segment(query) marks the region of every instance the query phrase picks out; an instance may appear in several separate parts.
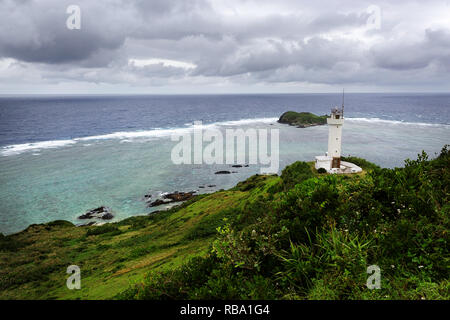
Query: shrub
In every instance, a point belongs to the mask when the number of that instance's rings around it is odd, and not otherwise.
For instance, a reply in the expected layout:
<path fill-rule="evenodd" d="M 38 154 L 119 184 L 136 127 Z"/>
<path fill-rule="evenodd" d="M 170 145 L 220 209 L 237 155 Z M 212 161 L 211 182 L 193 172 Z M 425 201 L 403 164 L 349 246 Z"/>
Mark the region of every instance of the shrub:
<path fill-rule="evenodd" d="M 48 223 L 45 225 L 52 227 L 56 226 L 65 227 L 73 227 L 74 225 L 74 224 L 68 221 L 64 220 L 56 220 Z"/>
<path fill-rule="evenodd" d="M 109 233 L 111 235 L 117 235 L 121 233 L 121 232 L 118 228 L 118 227 L 112 224 L 106 223 L 108 224 L 100 225 L 102 226 L 97 226 L 89 227 L 89 228 L 86 233 L 86 236 L 97 235 Z"/>
<path fill-rule="evenodd" d="M 282 170 L 281 178 L 283 182 L 284 190 L 287 190 L 292 188 L 297 184 L 314 176 L 309 164 L 305 162 L 298 161 L 288 166 Z"/>
<path fill-rule="evenodd" d="M 4 236 L 4 235 L 0 233 L 0 252 L 3 251 L 9 251 L 11 252 L 16 251 L 21 248 L 26 246 L 28 244 L 24 242 L 19 240 L 18 240 L 13 236 Z"/>
<path fill-rule="evenodd" d="M 194 227 L 187 232 L 184 238 L 186 240 L 191 240 L 210 237 L 211 236 L 217 234 L 217 228 L 224 225 L 225 223 L 224 219 L 230 218 L 235 215 L 236 210 L 230 209 L 225 209 L 215 214 L 209 214 L 202 218 L 199 222 L 194 225 Z"/>

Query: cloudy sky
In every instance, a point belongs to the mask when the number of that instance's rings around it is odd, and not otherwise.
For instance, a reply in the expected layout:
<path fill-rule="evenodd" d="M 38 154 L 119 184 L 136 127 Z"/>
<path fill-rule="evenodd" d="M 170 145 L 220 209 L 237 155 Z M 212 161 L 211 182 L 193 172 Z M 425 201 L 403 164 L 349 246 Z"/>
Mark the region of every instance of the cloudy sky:
<path fill-rule="evenodd" d="M 366 1 L 232 0 L 97 0 L 0 0 L 0 94 L 41 93 L 185 93 L 336 92 L 345 87 L 348 92 L 429 92 L 450 92 L 450 1 Z M 80 30 L 67 28 L 67 20 L 74 21 L 66 11 L 69 5 L 78 5 L 81 11 L 81 26 Z"/>

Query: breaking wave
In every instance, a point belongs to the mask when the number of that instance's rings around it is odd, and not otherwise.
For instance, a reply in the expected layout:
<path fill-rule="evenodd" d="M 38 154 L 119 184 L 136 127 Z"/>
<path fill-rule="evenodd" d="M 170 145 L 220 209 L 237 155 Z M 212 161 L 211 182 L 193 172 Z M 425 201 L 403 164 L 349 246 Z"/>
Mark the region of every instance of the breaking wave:
<path fill-rule="evenodd" d="M 420 122 L 408 122 L 397 120 L 388 120 L 377 118 L 350 118 L 346 117 L 345 120 L 347 121 L 362 122 L 375 123 L 379 123 L 397 125 L 407 125 L 424 126 L 441 127 L 445 127 L 449 128 L 450 126 L 449 124 L 426 123 Z"/>
<path fill-rule="evenodd" d="M 53 141 L 45 141 L 32 143 L 16 144 L 3 147 L 1 152 L 3 156 L 7 156 L 19 154 L 23 152 L 33 150 L 35 151 L 43 149 L 56 148 L 77 143 L 73 140 L 55 140 Z"/>
<path fill-rule="evenodd" d="M 76 138 L 69 140 L 57 140 L 47 141 L 28 143 L 9 145 L 1 148 L 1 154 L 4 156 L 8 156 L 20 154 L 24 152 L 32 150 L 36 151 L 42 149 L 57 148 L 75 144 L 80 141 L 106 140 L 117 139 L 119 140 L 139 138 L 156 138 L 169 137 L 174 134 L 182 135 L 191 132 L 194 128 L 194 124 L 187 124 L 187 127 L 169 128 L 157 128 L 149 130 L 133 131 L 121 131 L 108 134 L 89 136 Z M 275 123 L 279 118 L 257 118 L 255 119 L 244 119 L 232 121 L 225 121 L 208 124 L 203 124 L 203 129 L 207 129 L 228 126 L 239 126 L 248 125 L 254 123 Z"/>
<path fill-rule="evenodd" d="M 169 137 L 174 134 L 181 135 L 191 132 L 195 127 L 193 123 L 188 123 L 185 127 L 167 128 L 155 128 L 150 130 L 132 131 L 122 131 L 106 134 L 75 138 L 70 140 L 56 140 L 28 143 L 9 145 L 1 148 L 1 155 L 6 156 L 16 155 L 28 151 L 38 151 L 42 149 L 60 148 L 61 147 L 73 145 L 80 141 L 109 140 L 113 139 L 122 140 L 125 142 L 129 142 L 136 138 L 156 138 Z M 388 125 L 400 125 L 423 126 L 439 127 L 443 128 L 450 129 L 450 124 L 441 124 L 414 122 L 409 122 L 394 120 L 388 120 L 377 118 L 358 118 L 346 118 L 345 121 L 354 122 L 377 123 Z M 246 119 L 226 121 L 216 122 L 208 124 L 203 124 L 203 129 L 217 128 L 231 126 L 244 126 L 259 123 L 268 124 L 277 122 L 278 118 L 264 118 Z M 92 144 L 83 144 L 87 146 Z"/>

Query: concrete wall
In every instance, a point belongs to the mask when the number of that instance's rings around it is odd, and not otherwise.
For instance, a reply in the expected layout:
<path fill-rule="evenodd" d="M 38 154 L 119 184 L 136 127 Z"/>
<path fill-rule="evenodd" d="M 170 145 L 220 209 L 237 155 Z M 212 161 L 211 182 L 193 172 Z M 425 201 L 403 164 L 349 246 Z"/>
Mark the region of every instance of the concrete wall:
<path fill-rule="evenodd" d="M 327 159 L 317 159 L 316 157 L 315 164 L 315 169 L 318 170 L 319 168 L 323 168 L 328 171 L 330 170 L 331 166 L 331 158 Z"/>

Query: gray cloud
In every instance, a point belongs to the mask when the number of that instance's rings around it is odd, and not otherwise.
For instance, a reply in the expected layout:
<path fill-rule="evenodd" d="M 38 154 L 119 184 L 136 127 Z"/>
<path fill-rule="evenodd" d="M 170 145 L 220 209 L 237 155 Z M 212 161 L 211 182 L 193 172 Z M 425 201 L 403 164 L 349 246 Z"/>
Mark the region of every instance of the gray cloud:
<path fill-rule="evenodd" d="M 0 29 L 0 52 L 2 56 L 10 57 L 27 62 L 40 62 L 54 64 L 83 61 L 102 51 L 108 56 L 108 52 L 116 50 L 123 45 L 126 34 L 118 28 L 113 28 L 105 23 L 106 28 L 99 28 L 102 24 L 97 23 L 96 18 L 106 16 L 101 7 L 91 6 L 82 12 L 83 29 L 79 30 L 70 30 L 65 27 L 67 18 L 66 9 L 70 2 L 66 1 L 24 1 L 18 4 L 9 0 L 0 2 L 0 19 L 3 25 Z M 108 64 L 103 60 L 102 65 Z"/>
<path fill-rule="evenodd" d="M 436 85 L 443 89 L 450 84 L 450 23 L 445 22 L 445 11 L 450 9 L 445 1 L 432 1 L 425 6 L 418 1 L 401 2 L 378 1 L 382 12 L 382 28 L 378 30 L 367 28 L 366 24 L 370 14 L 366 10 L 373 1 L 324 1 L 318 4 L 307 1 L 230 1 L 225 2 L 202 0 L 183 1 L 179 0 L 136 0 L 76 1 L 82 11 L 82 30 L 69 30 L 65 27 L 67 6 L 75 2 L 63 0 L 20 1 L 0 0 L 0 72 L 0 93 L 3 86 L 11 88 L 11 79 L 39 87 L 57 83 L 83 83 L 110 84 L 122 88 L 133 86 L 170 86 L 176 83 L 176 87 L 237 85 L 249 87 L 262 84 L 300 83 L 325 88 L 332 86 L 356 85 L 369 91 L 373 88 L 387 86 L 411 89 Z M 134 65 L 130 59 L 150 61 L 147 65 Z M 195 68 L 183 68 L 182 62 L 193 64 Z"/>
<path fill-rule="evenodd" d="M 373 47 L 372 52 L 376 65 L 382 68 L 398 70 L 415 69 L 421 69 L 426 67 L 433 63 L 439 63 L 448 68 L 450 59 L 450 30 L 434 30 L 426 29 L 424 39 L 415 43 L 401 43 L 397 41 L 392 41 Z"/>

